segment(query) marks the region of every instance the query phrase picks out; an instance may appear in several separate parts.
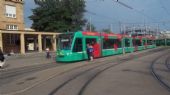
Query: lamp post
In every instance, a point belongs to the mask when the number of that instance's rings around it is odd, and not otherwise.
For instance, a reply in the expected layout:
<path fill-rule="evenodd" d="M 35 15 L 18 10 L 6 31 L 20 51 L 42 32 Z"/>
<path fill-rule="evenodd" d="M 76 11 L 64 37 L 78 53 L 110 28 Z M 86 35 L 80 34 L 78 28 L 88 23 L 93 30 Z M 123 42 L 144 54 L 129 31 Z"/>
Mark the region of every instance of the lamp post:
<path fill-rule="evenodd" d="M 92 29 L 91 24 L 91 15 L 90 18 L 90 22 L 89 20 L 90 28 L 90 33 Z"/>
<path fill-rule="evenodd" d="M 122 39 L 122 46 L 123 54 L 125 54 L 125 37 L 124 39 L 125 31 L 125 26 L 123 24 L 123 32 L 122 36 L 123 34 Z"/>

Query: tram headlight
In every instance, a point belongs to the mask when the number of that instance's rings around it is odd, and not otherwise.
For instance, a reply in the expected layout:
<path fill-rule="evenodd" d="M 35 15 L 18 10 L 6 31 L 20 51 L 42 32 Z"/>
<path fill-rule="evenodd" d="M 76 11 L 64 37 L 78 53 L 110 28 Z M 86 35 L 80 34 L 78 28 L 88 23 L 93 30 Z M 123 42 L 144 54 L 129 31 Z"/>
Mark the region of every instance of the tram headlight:
<path fill-rule="evenodd" d="M 66 53 L 67 56 L 73 54 L 71 53 Z"/>
<path fill-rule="evenodd" d="M 62 51 L 58 51 L 57 54 L 57 56 L 64 56 L 64 53 Z"/>

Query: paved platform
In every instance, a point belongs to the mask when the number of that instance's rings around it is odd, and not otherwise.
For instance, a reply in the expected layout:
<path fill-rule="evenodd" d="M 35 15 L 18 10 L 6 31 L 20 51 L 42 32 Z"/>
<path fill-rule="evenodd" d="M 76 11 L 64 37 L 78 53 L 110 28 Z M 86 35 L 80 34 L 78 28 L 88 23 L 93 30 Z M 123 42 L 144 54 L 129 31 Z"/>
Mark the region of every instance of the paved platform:
<path fill-rule="evenodd" d="M 36 52 L 32 53 L 28 53 L 24 55 L 19 54 L 15 54 L 10 56 L 5 55 L 6 60 L 5 65 L 3 69 L 7 69 L 18 68 L 28 66 L 36 65 L 40 64 L 55 63 L 55 52 L 51 52 L 51 58 L 47 59 L 46 57 L 46 53 L 45 52 L 39 53 Z"/>
<path fill-rule="evenodd" d="M 24 55 L 20 54 L 16 54 L 9 56 L 5 55 L 6 59 L 5 65 L 3 69 L 10 69 L 23 67 L 28 66 L 43 64 L 52 63 L 56 63 L 55 59 L 56 55 L 55 57 L 55 52 L 51 52 L 51 58 L 47 59 L 46 57 L 46 53 L 44 52 L 41 53 L 37 52 L 33 52 L 31 53 L 27 53 Z M 146 52 L 150 50 L 150 49 L 143 51 L 142 52 Z M 123 55 L 118 55 L 121 56 Z M 100 59 L 95 59 L 98 60 Z M 161 48 L 160 46 L 159 48 Z M 138 51 L 140 52 L 142 51 L 140 51 Z M 126 53 L 125 55 L 127 55 Z"/>
<path fill-rule="evenodd" d="M 5 65 L 3 69 L 7 69 L 5 70 L 9 69 L 18 68 L 28 66 L 43 64 L 52 63 L 56 63 L 55 59 L 56 55 L 55 57 L 55 52 L 51 52 L 51 58 L 47 59 L 46 57 L 46 53 L 44 52 L 41 53 L 37 52 L 33 52 L 31 53 L 27 53 L 24 55 L 20 54 L 16 54 L 9 56 L 5 55 L 6 59 Z M 149 50 L 144 50 L 146 51 L 142 51 L 142 52 L 146 52 Z M 123 55 L 118 55 L 121 56 Z M 98 60 L 100 59 L 95 59 Z M 140 50 L 139 52 L 141 52 Z M 126 53 L 125 55 L 127 55 Z"/>

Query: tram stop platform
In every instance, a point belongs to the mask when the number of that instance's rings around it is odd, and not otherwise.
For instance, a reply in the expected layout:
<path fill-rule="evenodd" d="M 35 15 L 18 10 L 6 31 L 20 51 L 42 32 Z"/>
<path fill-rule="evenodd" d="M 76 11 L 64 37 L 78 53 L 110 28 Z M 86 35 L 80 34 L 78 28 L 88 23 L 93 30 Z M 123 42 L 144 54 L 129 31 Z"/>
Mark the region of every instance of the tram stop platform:
<path fill-rule="evenodd" d="M 42 64 L 53 63 L 55 63 L 55 52 L 51 52 L 51 58 L 48 58 L 47 60 L 46 56 L 46 52 L 38 53 L 39 52 L 35 52 L 31 53 L 26 53 L 25 55 L 19 54 L 15 54 L 8 56 L 9 55 L 5 55 L 5 64 L 3 68 L 4 69 L 20 68 L 21 67 L 30 66 Z"/>
<path fill-rule="evenodd" d="M 38 53 L 40 52 L 36 52 L 32 53 L 27 53 L 24 55 L 18 54 L 14 54 L 10 56 L 5 55 L 5 67 L 4 65 L 3 69 L 8 70 L 10 69 L 23 67 L 30 66 L 45 64 L 47 64 L 52 63 L 50 64 L 56 63 L 55 59 L 56 55 L 55 57 L 55 52 L 51 52 L 51 58 L 47 59 L 46 56 L 46 52 Z M 117 57 L 120 56 L 125 57 L 125 56 L 127 57 L 131 55 L 140 53 L 145 52 L 147 52 L 153 49 L 147 49 L 149 50 L 140 51 L 132 53 L 128 53 L 124 55 L 117 55 Z M 104 60 L 102 59 L 98 58 L 100 59 L 94 59 L 97 60 Z M 86 61 L 82 61 L 84 62 L 79 62 L 82 63 L 86 63 Z M 158 47 L 160 48 L 155 48 L 158 49 L 163 47 Z M 109 56 L 108 58 L 110 58 Z M 87 63 L 89 63 L 88 61 Z"/>

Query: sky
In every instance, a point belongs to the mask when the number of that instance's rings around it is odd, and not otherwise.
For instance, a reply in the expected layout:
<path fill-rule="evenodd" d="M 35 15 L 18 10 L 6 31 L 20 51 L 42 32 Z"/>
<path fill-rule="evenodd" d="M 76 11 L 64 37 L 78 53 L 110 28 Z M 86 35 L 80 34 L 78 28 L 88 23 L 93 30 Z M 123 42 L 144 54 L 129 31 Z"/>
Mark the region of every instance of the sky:
<path fill-rule="evenodd" d="M 163 30 L 170 30 L 170 8 L 169 3 L 170 5 L 170 0 L 118 0 L 120 2 L 115 2 L 116 0 L 86 0 L 86 8 L 87 12 L 86 12 L 84 17 L 95 26 L 97 30 L 105 29 L 108 28 L 117 33 L 120 31 L 120 27 L 133 26 L 144 26 L 144 25 L 149 27 L 156 28 Z M 29 20 L 28 16 L 32 15 L 32 13 L 31 9 L 35 8 L 34 0 L 25 0 L 25 5 L 24 16 L 26 27 L 30 27 L 33 21 Z"/>

